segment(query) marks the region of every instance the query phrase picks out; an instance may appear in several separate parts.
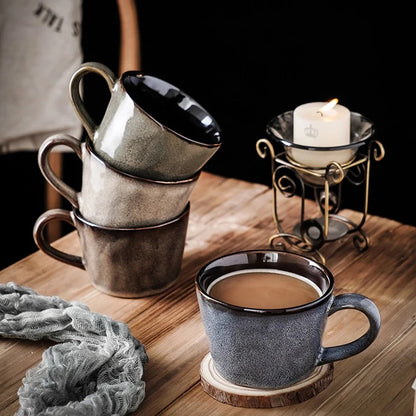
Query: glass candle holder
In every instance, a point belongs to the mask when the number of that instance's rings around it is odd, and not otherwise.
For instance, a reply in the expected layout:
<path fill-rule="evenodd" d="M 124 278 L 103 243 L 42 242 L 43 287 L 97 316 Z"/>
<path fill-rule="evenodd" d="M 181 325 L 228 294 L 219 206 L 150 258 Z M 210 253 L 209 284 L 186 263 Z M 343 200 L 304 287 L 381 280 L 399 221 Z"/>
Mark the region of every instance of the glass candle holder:
<path fill-rule="evenodd" d="M 293 111 L 288 111 L 277 116 L 270 121 L 266 127 L 266 132 L 271 139 L 282 145 L 285 151 L 287 159 L 294 165 L 300 168 L 300 173 L 307 182 L 312 185 L 321 185 L 324 181 L 325 171 L 328 166 L 334 163 L 338 164 L 345 170 L 353 163 L 360 147 L 366 145 L 375 132 L 374 124 L 368 119 L 359 113 L 351 112 L 350 143 L 339 146 L 330 146 L 326 147 L 305 145 L 294 142 L 293 133 Z"/>
<path fill-rule="evenodd" d="M 381 143 L 373 139 L 375 128 L 370 120 L 358 113 L 351 112 L 350 123 L 350 142 L 344 145 L 323 147 L 300 144 L 295 142 L 293 136 L 293 111 L 288 111 L 273 118 L 265 127 L 269 137 L 257 140 L 256 149 L 261 158 L 271 155 L 271 171 L 273 190 L 273 213 L 278 232 L 270 238 L 269 243 L 273 247 L 278 239 L 283 239 L 284 243 L 278 243 L 278 247 L 285 246 L 284 241 L 300 251 L 311 253 L 321 261 L 326 262 L 319 250 L 327 242 L 334 241 L 349 234 L 354 234 L 353 239 L 354 244 L 359 251 L 367 250 L 369 244 L 369 240 L 362 228 L 366 219 L 368 206 L 370 160 L 380 161 L 384 156 L 384 149 Z M 364 186 L 362 220 L 357 223 L 339 214 L 341 206 L 341 186 L 344 180 L 355 186 Z M 287 198 L 300 195 L 299 221 L 291 232 L 283 229 L 278 213 L 278 193 Z M 312 187 L 319 214 L 307 219 L 305 204 L 306 187 Z M 274 148 L 276 144 L 284 149 L 276 154 Z"/>

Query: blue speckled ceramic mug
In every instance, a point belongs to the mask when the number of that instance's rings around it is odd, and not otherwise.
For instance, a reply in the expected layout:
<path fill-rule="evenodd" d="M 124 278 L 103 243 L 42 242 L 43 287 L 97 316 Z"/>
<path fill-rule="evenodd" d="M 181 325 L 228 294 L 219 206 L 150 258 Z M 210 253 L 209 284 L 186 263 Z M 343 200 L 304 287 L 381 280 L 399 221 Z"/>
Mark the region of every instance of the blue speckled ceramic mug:
<path fill-rule="evenodd" d="M 375 340 L 380 328 L 380 314 L 375 304 L 365 296 L 352 293 L 333 296 L 334 280 L 332 273 L 323 265 L 299 254 L 270 250 L 251 250 L 242 252 L 232 253 L 213 260 L 202 268 L 196 278 L 196 289 L 199 306 L 213 361 L 216 371 L 229 382 L 239 385 L 262 389 L 271 388 L 283 388 L 294 384 L 309 376 L 317 366 L 347 358 L 364 350 Z M 215 282 L 227 275 L 245 271 L 256 271 L 267 270 L 300 276 L 319 289 L 316 299 L 306 304 L 280 309 L 262 309 L 237 306 L 219 300 L 211 296 L 209 292 Z M 328 316 L 343 309 L 355 309 L 365 314 L 370 324 L 367 332 L 353 342 L 333 347 L 322 347 L 322 337 Z"/>

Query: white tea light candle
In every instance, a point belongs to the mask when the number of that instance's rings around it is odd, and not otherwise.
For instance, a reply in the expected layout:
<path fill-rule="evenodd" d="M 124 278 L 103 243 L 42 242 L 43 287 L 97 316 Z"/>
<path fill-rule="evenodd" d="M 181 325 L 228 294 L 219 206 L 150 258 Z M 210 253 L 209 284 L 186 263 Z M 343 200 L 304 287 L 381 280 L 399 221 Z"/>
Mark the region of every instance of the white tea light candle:
<path fill-rule="evenodd" d="M 293 143 L 316 148 L 323 147 L 334 147 L 350 144 L 350 111 L 344 106 L 337 104 L 338 100 L 335 99 L 327 103 L 323 102 L 314 102 L 301 105 L 294 110 L 293 117 Z M 342 164 L 349 162 L 352 158 L 354 154 L 354 150 L 350 149 L 330 151 L 308 150 L 291 148 L 289 156 L 300 164 L 312 167 L 326 167 L 330 162 L 335 161 Z"/>

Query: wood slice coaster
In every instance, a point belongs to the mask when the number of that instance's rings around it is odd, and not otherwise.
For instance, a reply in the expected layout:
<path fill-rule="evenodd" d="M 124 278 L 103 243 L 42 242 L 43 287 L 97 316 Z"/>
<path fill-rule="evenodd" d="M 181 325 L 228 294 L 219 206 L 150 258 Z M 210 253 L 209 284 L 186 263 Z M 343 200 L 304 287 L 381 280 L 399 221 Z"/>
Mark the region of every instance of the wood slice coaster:
<path fill-rule="evenodd" d="M 235 385 L 229 382 L 219 375 L 215 369 L 211 355 L 208 353 L 201 362 L 200 370 L 201 384 L 204 391 L 219 402 L 239 407 L 254 408 L 268 408 L 281 407 L 300 403 L 315 396 L 326 388 L 331 382 L 333 378 L 333 364 L 327 364 L 317 367 L 313 373 L 307 378 L 289 387 L 280 389 L 258 389 Z"/>

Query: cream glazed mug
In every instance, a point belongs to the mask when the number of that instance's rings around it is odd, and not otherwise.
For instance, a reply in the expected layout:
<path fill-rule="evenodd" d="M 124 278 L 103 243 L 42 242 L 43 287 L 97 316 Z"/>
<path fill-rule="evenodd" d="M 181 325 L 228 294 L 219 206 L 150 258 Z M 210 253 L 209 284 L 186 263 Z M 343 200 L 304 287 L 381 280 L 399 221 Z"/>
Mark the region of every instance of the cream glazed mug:
<path fill-rule="evenodd" d="M 134 227 L 160 224 L 176 217 L 184 210 L 200 175 L 200 171 L 187 179 L 175 181 L 161 181 L 142 178 L 124 173 L 111 166 L 100 158 L 94 150 L 90 141 L 83 142 L 71 136 L 64 134 L 57 134 L 46 139 L 41 146 L 38 153 L 38 164 L 43 175 L 52 186 L 76 208 L 80 210 L 81 215 L 86 219 L 98 225 L 116 227 Z M 68 146 L 82 160 L 82 184 L 80 192 L 76 191 L 55 174 L 49 162 L 49 154 L 57 146 Z"/>

